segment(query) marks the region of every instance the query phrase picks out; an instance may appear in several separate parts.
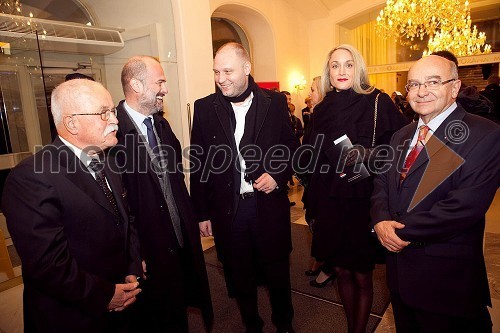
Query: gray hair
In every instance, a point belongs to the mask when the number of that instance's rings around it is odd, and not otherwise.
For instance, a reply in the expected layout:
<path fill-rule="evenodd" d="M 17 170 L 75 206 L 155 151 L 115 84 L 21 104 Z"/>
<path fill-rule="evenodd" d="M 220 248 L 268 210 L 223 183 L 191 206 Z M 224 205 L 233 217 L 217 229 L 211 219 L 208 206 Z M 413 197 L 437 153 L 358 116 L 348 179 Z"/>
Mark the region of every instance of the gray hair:
<path fill-rule="evenodd" d="M 68 110 L 72 113 L 76 113 L 89 103 L 89 101 L 94 94 L 97 88 L 100 87 L 104 88 L 100 83 L 86 79 L 74 79 L 62 83 L 53 90 L 51 96 L 51 110 L 55 125 L 58 126 L 61 122 L 66 110 Z"/>

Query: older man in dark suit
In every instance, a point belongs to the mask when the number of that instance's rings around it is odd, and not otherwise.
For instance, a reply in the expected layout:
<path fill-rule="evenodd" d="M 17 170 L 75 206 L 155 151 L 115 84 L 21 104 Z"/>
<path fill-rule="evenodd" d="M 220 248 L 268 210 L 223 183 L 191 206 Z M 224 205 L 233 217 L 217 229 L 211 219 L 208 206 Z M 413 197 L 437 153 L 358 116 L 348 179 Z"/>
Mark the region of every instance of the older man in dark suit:
<path fill-rule="evenodd" d="M 12 238 L 22 262 L 24 289 L 24 332 L 66 333 L 71 332 L 126 332 L 127 327 L 125 315 L 121 311 L 133 303 L 139 291 L 136 276 L 142 273 L 137 235 L 134 225 L 130 223 L 124 190 L 114 160 L 106 157 L 102 162 L 100 152 L 116 144 L 117 119 L 111 96 L 101 84 L 88 80 L 77 79 L 60 84 L 52 93 L 52 111 L 59 138 L 12 170 L 5 184 L 2 206 Z"/>
<path fill-rule="evenodd" d="M 214 72 L 217 92 L 195 102 L 191 147 L 191 161 L 194 166 L 191 176 L 191 190 L 202 236 L 209 236 L 213 234 L 218 255 L 223 264 L 229 294 L 236 297 L 247 332 L 261 332 L 263 324 L 257 309 L 257 281 L 261 272 L 269 289 L 272 309 L 272 319 L 279 332 L 292 332 L 293 309 L 291 299 L 289 264 L 289 254 L 291 250 L 291 233 L 289 203 L 286 190 L 286 185 L 291 176 L 291 157 L 299 144 L 291 129 L 285 97 L 281 94 L 258 88 L 250 74 L 251 64 L 247 51 L 238 43 L 227 43 L 217 51 L 214 61 Z"/>
<path fill-rule="evenodd" d="M 163 98 L 168 92 L 164 72 L 158 60 L 149 56 L 137 56 L 129 59 L 123 68 L 121 78 L 125 100 L 120 102 L 117 108 L 120 127 L 117 136 L 119 143 L 116 147 L 118 161 L 126 168 L 122 178 L 129 194 L 131 211 L 134 216 L 141 242 L 141 254 L 144 261 L 146 279 L 142 285 L 143 291 L 137 302 L 138 314 L 135 320 L 136 331 L 145 332 L 188 332 L 187 306 L 194 306 L 200 308 L 207 327 L 211 326 L 213 315 L 211 299 L 197 221 L 194 215 L 194 210 L 185 184 L 182 163 L 181 147 L 168 122 L 157 113 L 163 110 Z"/>
<path fill-rule="evenodd" d="M 433 55 L 420 59 L 410 70 L 406 87 L 411 108 L 419 115 L 419 120 L 395 133 L 391 141 L 391 146 L 395 152 L 395 161 L 389 170 L 376 178 L 372 201 L 372 219 L 375 231 L 381 243 L 387 250 L 387 277 L 395 318 L 397 332 L 491 332 L 491 322 L 487 308 L 491 304 L 482 247 L 486 212 L 500 183 L 500 128 L 492 122 L 466 112 L 455 100 L 459 92 L 460 82 L 456 65 L 443 57 Z"/>

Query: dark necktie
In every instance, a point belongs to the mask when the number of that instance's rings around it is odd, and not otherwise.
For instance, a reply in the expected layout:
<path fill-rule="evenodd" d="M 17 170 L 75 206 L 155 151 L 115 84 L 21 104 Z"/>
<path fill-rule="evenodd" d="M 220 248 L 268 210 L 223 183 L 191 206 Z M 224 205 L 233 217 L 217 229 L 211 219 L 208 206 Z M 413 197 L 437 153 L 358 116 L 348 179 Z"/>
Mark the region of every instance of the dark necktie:
<path fill-rule="evenodd" d="M 159 178 L 167 205 L 177 239 L 180 247 L 183 247 L 183 238 L 180 219 L 177 207 L 176 208 L 175 204 L 172 191 L 168 173 L 166 173 L 161 175 Z M 147 128 L 147 132 L 148 142 L 154 154 L 159 155 L 158 147 L 158 143 L 154 132 L 152 123 L 151 118 L 146 117 L 143 122 Z"/>
<path fill-rule="evenodd" d="M 408 172 L 412 165 L 413 164 L 424 147 L 426 137 L 428 133 L 429 129 L 429 127 L 425 125 L 424 125 L 419 128 L 419 132 L 417 142 L 413 148 L 410 152 L 405 161 L 403 169 L 400 178 L 400 182 L 402 182 L 406 177 Z"/>
<path fill-rule="evenodd" d="M 115 199 L 110 189 L 107 184 L 105 175 L 104 170 L 104 164 L 97 159 L 92 159 L 88 167 L 95 172 L 95 177 L 98 184 L 100 188 L 101 188 L 112 207 L 115 215 L 118 220 L 119 214 L 117 204 Z"/>
<path fill-rule="evenodd" d="M 143 122 L 147 128 L 147 134 L 148 142 L 151 148 L 154 152 L 156 149 L 154 148 L 157 148 L 158 144 L 155 133 L 154 134 L 153 126 L 151 118 L 147 117 L 148 118 L 145 118 Z"/>

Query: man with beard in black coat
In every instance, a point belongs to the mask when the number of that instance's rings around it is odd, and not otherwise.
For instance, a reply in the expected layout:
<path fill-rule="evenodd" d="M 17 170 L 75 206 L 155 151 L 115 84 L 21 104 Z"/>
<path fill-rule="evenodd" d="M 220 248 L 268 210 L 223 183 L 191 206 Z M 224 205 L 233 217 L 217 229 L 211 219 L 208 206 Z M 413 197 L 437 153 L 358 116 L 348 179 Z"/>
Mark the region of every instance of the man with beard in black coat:
<path fill-rule="evenodd" d="M 163 109 L 163 98 L 168 92 L 164 72 L 160 63 L 157 59 L 147 56 L 137 56 L 130 58 L 123 68 L 121 78 L 125 101 L 121 101 L 117 108 L 120 127 L 117 136 L 119 142 L 116 153 L 119 161 L 125 168 L 123 179 L 129 194 L 131 210 L 138 228 L 141 246 L 141 253 L 144 265 L 145 280 L 142 284 L 143 293 L 137 303 L 139 313 L 135 321 L 137 332 L 188 332 L 187 306 L 200 307 L 207 329 L 212 325 L 213 313 L 208 282 L 197 222 L 193 213 L 194 209 L 185 185 L 180 144 L 167 121 L 157 113 Z"/>

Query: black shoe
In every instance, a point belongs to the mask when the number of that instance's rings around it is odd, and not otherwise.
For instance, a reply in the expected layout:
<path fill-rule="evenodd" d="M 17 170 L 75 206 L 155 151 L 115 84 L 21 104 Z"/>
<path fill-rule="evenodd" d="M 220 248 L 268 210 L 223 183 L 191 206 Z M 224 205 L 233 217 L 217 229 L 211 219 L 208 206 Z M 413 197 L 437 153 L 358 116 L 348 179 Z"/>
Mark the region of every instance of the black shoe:
<path fill-rule="evenodd" d="M 319 267 L 315 270 L 310 270 L 312 269 L 305 271 L 305 275 L 308 276 L 317 276 L 320 272 L 322 267 L 321 266 Z"/>
<path fill-rule="evenodd" d="M 326 286 L 331 280 L 333 284 L 334 280 L 335 282 L 336 274 L 334 273 L 332 273 L 326 280 L 320 283 L 315 280 L 310 281 L 310 286 L 317 288 L 322 288 Z"/>
<path fill-rule="evenodd" d="M 290 202 L 290 207 L 294 206 L 297 204 L 293 201 Z"/>

